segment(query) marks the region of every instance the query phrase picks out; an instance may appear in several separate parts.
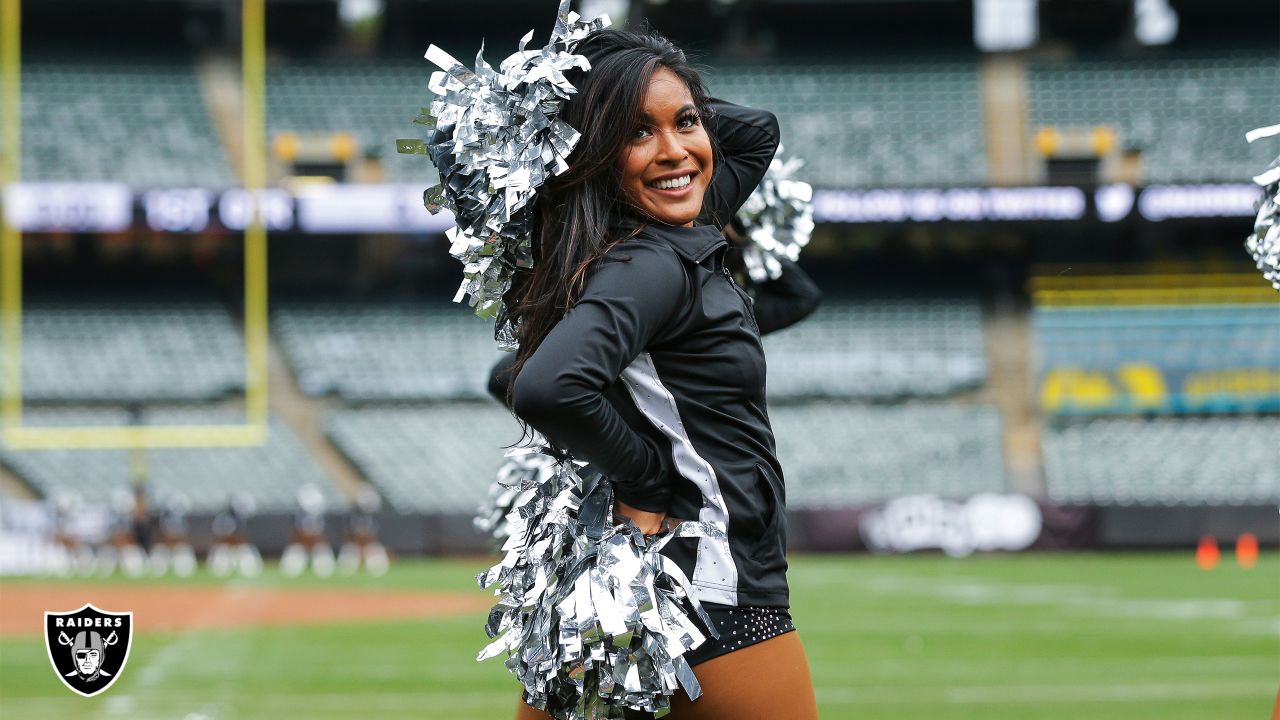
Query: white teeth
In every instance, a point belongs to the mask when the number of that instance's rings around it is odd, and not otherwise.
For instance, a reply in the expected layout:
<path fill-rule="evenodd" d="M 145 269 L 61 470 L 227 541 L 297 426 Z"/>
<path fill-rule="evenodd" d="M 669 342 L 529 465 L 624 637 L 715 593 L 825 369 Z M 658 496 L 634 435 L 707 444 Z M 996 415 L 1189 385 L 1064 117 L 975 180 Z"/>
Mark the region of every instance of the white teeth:
<path fill-rule="evenodd" d="M 654 186 L 659 189 L 677 189 L 688 185 L 691 181 L 691 175 L 687 175 L 676 178 L 656 181 Z"/>

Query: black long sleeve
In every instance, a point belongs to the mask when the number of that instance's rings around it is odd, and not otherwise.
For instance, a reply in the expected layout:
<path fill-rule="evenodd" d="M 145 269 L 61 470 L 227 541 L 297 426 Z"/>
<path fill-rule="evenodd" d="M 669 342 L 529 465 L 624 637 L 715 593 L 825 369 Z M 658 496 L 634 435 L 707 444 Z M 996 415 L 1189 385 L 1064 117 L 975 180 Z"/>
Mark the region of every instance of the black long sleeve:
<path fill-rule="evenodd" d="M 628 262 L 601 261 L 587 281 L 583 297 L 557 323 L 523 367 L 514 384 L 514 411 L 555 445 L 592 464 L 613 481 L 616 497 L 629 505 L 651 512 L 666 512 L 672 492 L 671 475 L 674 471 L 670 447 L 663 447 L 631 428 L 603 394 L 646 347 L 667 330 L 689 293 L 685 271 L 675 253 L 653 244 L 627 243 Z"/>
<path fill-rule="evenodd" d="M 503 354 L 490 370 L 487 388 L 490 395 L 503 404 L 507 405 L 507 389 L 510 382 L 510 374 L 516 359 L 516 353 L 508 352 Z"/>
<path fill-rule="evenodd" d="M 723 229 L 732 219 L 738 210 L 759 184 L 773 159 L 780 141 L 780 130 L 776 117 L 768 111 L 740 106 L 713 98 L 708 102 L 712 116 L 704 121 L 707 130 L 714 138 L 720 149 L 712 181 L 705 196 L 699 222 Z"/>
<path fill-rule="evenodd" d="M 754 285 L 754 307 L 756 320 L 762 335 L 789 327 L 806 318 L 816 310 L 822 298 L 822 292 L 813 281 L 796 263 L 784 258 L 779 258 L 783 273 L 776 279 Z"/>
<path fill-rule="evenodd" d="M 821 290 L 798 264 L 784 258 L 779 258 L 782 268 L 782 274 L 776 279 L 753 285 L 751 289 L 753 297 L 755 315 L 760 333 L 764 335 L 792 326 L 812 314 L 820 304 L 822 297 Z M 489 394 L 502 404 L 507 405 L 507 388 L 510 381 L 510 374 L 516 359 L 516 353 L 504 353 L 491 368 L 487 385 Z"/>

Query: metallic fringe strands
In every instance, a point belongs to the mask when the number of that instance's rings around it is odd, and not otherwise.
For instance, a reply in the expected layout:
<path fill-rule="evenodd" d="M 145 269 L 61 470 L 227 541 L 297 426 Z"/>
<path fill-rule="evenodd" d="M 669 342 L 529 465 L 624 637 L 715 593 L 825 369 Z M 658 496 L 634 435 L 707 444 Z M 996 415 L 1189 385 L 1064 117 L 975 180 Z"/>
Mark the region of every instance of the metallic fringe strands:
<path fill-rule="evenodd" d="M 532 447 L 518 447 L 506 452 L 506 459 L 490 488 L 488 498 L 481 504 L 473 521 L 474 527 L 481 532 L 490 535 L 496 542 L 495 547 L 501 547 L 511 534 L 511 529 L 506 520 L 507 515 L 511 512 L 517 498 L 524 490 L 543 485 L 556 470 L 558 462 L 555 458 L 540 451 L 537 446 L 546 444 L 541 435 L 533 431 Z"/>
<path fill-rule="evenodd" d="M 565 100 L 577 91 L 563 74 L 570 69 L 590 70 L 586 57 L 572 54 L 573 46 L 590 33 L 611 24 L 606 15 L 587 22 L 569 10 L 570 0 L 561 0 L 550 44 L 538 50 L 526 50 L 534 31 L 523 36 L 517 52 L 507 57 L 496 71 L 477 53 L 474 72 L 433 44 L 424 57 L 443 70 L 432 74 L 428 87 L 435 97 L 429 109 L 424 107 L 415 122 L 428 128 L 426 139 L 397 140 L 397 152 L 428 156 L 439 173 L 440 183 L 425 190 L 424 205 L 434 214 L 444 207 L 453 212 L 457 226 L 447 232 L 452 244 L 450 254 L 464 263 L 464 279 L 453 301 L 458 302 L 468 295 L 478 317 L 495 319 L 495 338 L 502 350 L 514 350 L 517 342 L 502 302 L 516 268 L 532 267 L 531 202 L 536 191 L 549 176 L 562 174 L 580 133 L 558 118 Z"/>
<path fill-rule="evenodd" d="M 1253 232 L 1246 240 L 1246 247 L 1264 276 L 1276 290 L 1280 290 L 1280 157 L 1277 157 L 1263 173 L 1254 177 L 1253 181 L 1264 188 L 1264 193 L 1256 205 L 1257 214 Z M 1246 134 L 1246 140 L 1251 143 L 1258 139 L 1280 135 L 1280 124 L 1253 130 Z"/>
<path fill-rule="evenodd" d="M 707 640 L 691 615 L 695 612 L 714 637 L 720 637 L 682 570 L 659 551 L 674 537 L 725 537 L 722 524 L 686 521 L 666 532 L 646 537 L 628 518 L 613 518 L 612 485 L 600 473 L 567 458 L 549 465 L 525 458 L 525 470 L 511 486 L 517 495 L 505 520 L 508 530 L 501 562 L 476 577 L 481 588 L 494 586 L 498 601 L 490 612 L 485 630 L 494 640 L 477 655 L 481 661 L 507 652 L 506 666 L 522 681 L 525 702 L 561 720 L 621 719 L 628 708 L 662 717 L 670 712 L 670 698 L 680 686 L 692 700 L 702 695 L 700 685 L 683 655 Z"/>
<path fill-rule="evenodd" d="M 779 147 L 779 156 L 775 156 L 762 182 L 739 210 L 737 218 L 743 225 L 752 244 L 743 248 L 743 259 L 752 281 L 759 283 L 778 278 L 782 272 L 779 256 L 793 261 L 797 260 L 801 250 L 809 241 L 814 228 L 812 201 L 813 193 L 811 185 L 794 179 L 794 174 L 805 164 L 798 158 L 780 159 L 781 151 Z"/>

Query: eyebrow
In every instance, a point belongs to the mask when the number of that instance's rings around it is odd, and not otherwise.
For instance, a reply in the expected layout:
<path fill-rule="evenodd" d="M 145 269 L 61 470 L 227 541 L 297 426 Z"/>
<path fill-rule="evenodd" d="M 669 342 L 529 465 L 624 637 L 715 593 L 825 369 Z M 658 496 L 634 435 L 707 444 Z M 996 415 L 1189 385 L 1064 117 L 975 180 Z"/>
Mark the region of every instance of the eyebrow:
<path fill-rule="evenodd" d="M 675 116 L 679 116 L 687 111 L 696 109 L 694 104 L 687 104 L 676 110 Z M 641 112 L 641 119 L 648 121 L 652 121 L 653 117 L 647 112 Z"/>

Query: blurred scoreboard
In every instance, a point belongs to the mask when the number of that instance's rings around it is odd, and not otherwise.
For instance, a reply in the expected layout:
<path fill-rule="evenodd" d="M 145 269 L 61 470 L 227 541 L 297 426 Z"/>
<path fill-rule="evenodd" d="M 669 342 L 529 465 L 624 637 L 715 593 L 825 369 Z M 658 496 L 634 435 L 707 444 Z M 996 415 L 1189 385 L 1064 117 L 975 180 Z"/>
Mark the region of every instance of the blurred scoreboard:
<path fill-rule="evenodd" d="M 168 188 L 136 190 L 120 182 L 25 182 L 8 185 L 4 191 L 4 212 L 9 225 L 23 232 L 121 232 L 137 226 L 165 232 L 192 233 L 214 230 L 241 231 L 247 227 L 252 213 L 260 209 L 267 230 L 309 233 L 441 233 L 454 225 L 447 210 L 433 216 L 423 207 L 422 194 L 428 184 L 299 183 L 292 188 L 244 189 Z M 1097 222 L 1112 223 L 1197 218 L 1251 218 L 1261 190 L 1253 184 L 1156 185 L 1140 188 L 1120 184 L 1086 187 L 883 188 L 860 190 L 817 190 L 813 198 L 816 223 L 858 224 L 908 223 Z"/>

